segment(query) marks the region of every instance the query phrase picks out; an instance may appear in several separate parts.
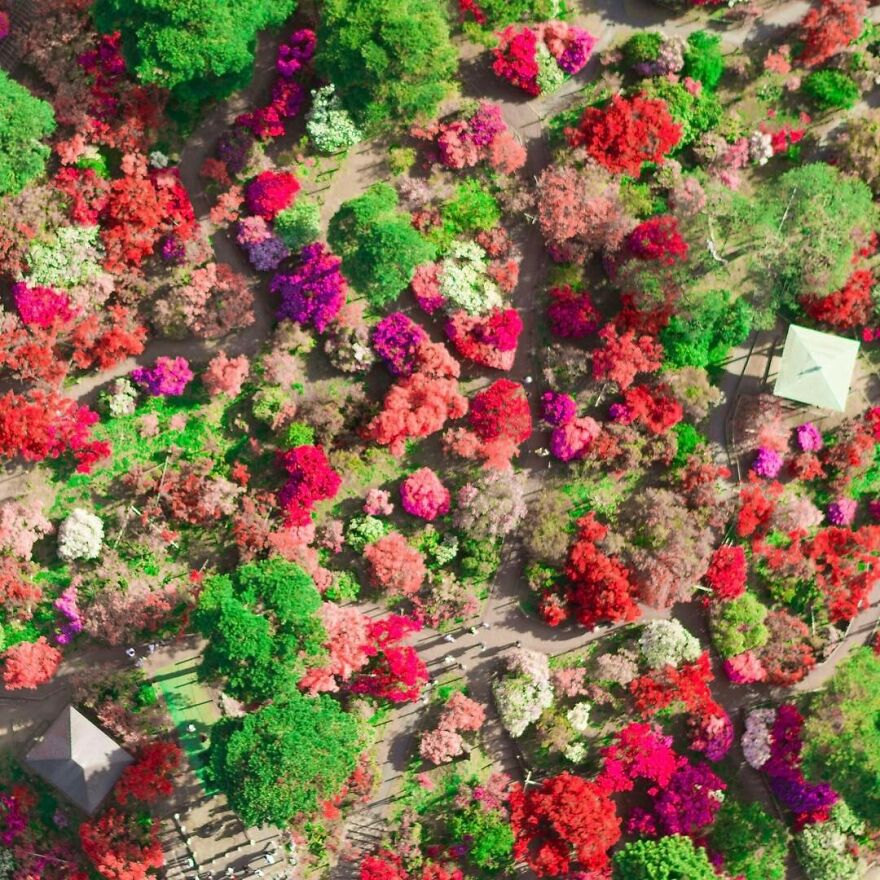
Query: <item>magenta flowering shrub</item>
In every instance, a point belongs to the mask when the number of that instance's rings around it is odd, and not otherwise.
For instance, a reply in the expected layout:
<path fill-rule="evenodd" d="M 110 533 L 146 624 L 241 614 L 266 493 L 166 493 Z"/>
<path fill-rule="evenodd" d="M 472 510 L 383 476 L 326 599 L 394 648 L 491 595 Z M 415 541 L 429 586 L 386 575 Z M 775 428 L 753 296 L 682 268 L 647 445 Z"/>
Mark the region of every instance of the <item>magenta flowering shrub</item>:
<path fill-rule="evenodd" d="M 134 381 L 146 389 L 148 393 L 154 396 L 166 395 L 171 396 L 178 396 L 183 394 L 187 385 L 193 378 L 193 373 L 187 360 L 182 357 L 172 358 L 160 355 L 156 360 L 152 368 L 141 367 L 132 371 L 131 376 Z"/>
<path fill-rule="evenodd" d="M 694 765 L 682 757 L 674 774 L 655 802 L 654 809 L 659 829 L 665 834 L 694 835 L 711 824 L 723 801 L 723 792 L 728 786 L 705 764 Z"/>
<path fill-rule="evenodd" d="M 245 199 L 247 207 L 251 214 L 259 216 L 268 221 L 273 220 L 278 213 L 291 205 L 300 187 L 296 178 L 291 172 L 266 170 L 249 182 L 245 190 Z"/>
<path fill-rule="evenodd" d="M 474 167 L 481 162 L 487 162 L 493 169 L 502 173 L 512 173 L 522 167 L 526 158 L 525 148 L 517 141 L 502 118 L 501 109 L 498 105 L 482 101 L 471 115 L 448 121 L 436 121 L 425 127 L 414 127 L 411 132 L 413 136 L 430 144 L 431 152 L 430 158 L 448 168 L 458 169 Z"/>
<path fill-rule="evenodd" d="M 280 294 L 281 303 L 276 314 L 279 320 L 290 320 L 303 325 L 311 324 L 319 332 L 323 332 L 344 306 L 347 290 L 347 282 L 341 271 L 341 259 L 335 255 L 319 241 L 306 246 L 300 251 L 300 265 L 291 272 L 283 272 L 275 275 L 270 286 L 272 292 Z"/>
<path fill-rule="evenodd" d="M 375 326 L 371 338 L 371 344 L 376 354 L 385 364 L 393 376 L 410 376 L 417 367 L 416 355 L 422 343 L 429 339 L 423 329 L 401 312 L 394 312 L 383 319 Z"/>
<path fill-rule="evenodd" d="M 693 750 L 701 752 L 711 761 L 719 761 L 725 756 L 732 746 L 734 738 L 734 730 L 732 722 L 727 712 L 716 703 L 717 711 L 705 712 L 699 715 L 691 715 L 689 719 L 689 725 L 691 732 L 691 739 L 690 746 Z"/>
<path fill-rule="evenodd" d="M 797 443 L 802 452 L 815 452 L 821 449 L 824 444 L 822 435 L 818 428 L 811 421 L 798 426 L 796 430 Z"/>
<path fill-rule="evenodd" d="M 21 319 L 26 324 L 45 328 L 57 323 L 67 323 L 75 316 L 76 310 L 72 307 L 67 295 L 48 287 L 38 286 L 30 286 L 24 282 L 18 282 L 12 286 L 12 294 Z"/>
<path fill-rule="evenodd" d="M 550 390 L 543 393 L 541 399 L 541 416 L 546 423 L 554 427 L 561 427 L 571 422 L 576 417 L 577 406 L 573 398 L 566 394 Z"/>
<path fill-rule="evenodd" d="M 759 682 L 766 680 L 767 672 L 760 660 L 754 652 L 750 650 L 723 660 L 723 664 L 725 672 L 730 681 L 735 684 L 747 684 Z"/>
<path fill-rule="evenodd" d="M 316 33 L 308 29 L 298 29 L 288 39 L 279 46 L 276 59 L 276 69 L 281 77 L 289 79 L 299 74 L 312 59 L 314 55 L 317 43 Z"/>
<path fill-rule="evenodd" d="M 591 55 L 597 41 L 595 37 L 587 31 L 579 27 L 560 21 L 549 21 L 542 26 L 544 43 L 560 68 L 568 75 L 573 75 L 577 73 L 585 66 Z"/>
<path fill-rule="evenodd" d="M 83 629 L 83 621 L 77 603 L 77 590 L 75 586 L 71 585 L 60 594 L 53 604 L 54 609 L 64 618 L 64 622 L 56 636 L 57 643 L 62 645 L 67 644 Z"/>
<path fill-rule="evenodd" d="M 401 503 L 406 512 L 430 522 L 448 512 L 450 508 L 450 492 L 442 483 L 434 471 L 429 468 L 425 467 L 412 472 L 401 484 Z"/>
<path fill-rule="evenodd" d="M 827 519 L 832 525 L 836 526 L 845 527 L 851 525 L 855 517 L 857 509 L 857 503 L 854 499 L 848 498 L 839 498 L 829 504 L 826 510 Z"/>
<path fill-rule="evenodd" d="M 775 479 L 779 474 L 782 468 L 784 461 L 783 456 L 778 452 L 767 447 L 760 447 L 757 452 L 755 459 L 752 465 L 751 469 L 757 476 L 768 479 Z"/>
<path fill-rule="evenodd" d="M 552 288 L 549 292 L 550 303 L 547 310 L 547 317 L 551 331 L 555 336 L 566 339 L 582 339 L 596 332 L 601 324 L 600 317 L 588 292 L 575 290 L 568 285 Z"/>
<path fill-rule="evenodd" d="M 592 418 L 588 416 L 573 419 L 555 428 L 551 434 L 550 443 L 550 450 L 553 456 L 562 461 L 566 462 L 580 458 L 587 454 L 593 442 L 598 436 L 600 432 L 600 425 Z"/>

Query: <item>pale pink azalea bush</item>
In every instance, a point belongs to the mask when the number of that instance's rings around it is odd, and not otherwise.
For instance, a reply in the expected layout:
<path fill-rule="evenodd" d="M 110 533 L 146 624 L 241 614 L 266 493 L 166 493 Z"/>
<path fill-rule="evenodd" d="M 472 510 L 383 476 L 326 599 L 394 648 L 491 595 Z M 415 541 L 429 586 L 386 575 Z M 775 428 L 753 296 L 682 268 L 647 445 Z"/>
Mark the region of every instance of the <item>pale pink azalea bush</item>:
<path fill-rule="evenodd" d="M 369 577 L 372 585 L 393 595 L 410 596 L 418 592 L 424 581 L 427 572 L 422 554 L 408 543 L 403 535 L 398 532 L 392 532 L 365 547 L 363 556 L 369 567 Z"/>
<path fill-rule="evenodd" d="M 35 543 L 43 537 L 55 531 L 52 523 L 43 515 L 43 503 L 34 497 L 17 500 L 6 500 L 0 504 L 0 549 L 22 559 L 29 560 Z"/>
<path fill-rule="evenodd" d="M 250 367 L 248 359 L 244 354 L 230 359 L 224 352 L 220 352 L 211 360 L 202 376 L 202 380 L 208 393 L 213 397 L 222 394 L 234 399 L 240 393 L 242 386 L 248 375 Z"/>

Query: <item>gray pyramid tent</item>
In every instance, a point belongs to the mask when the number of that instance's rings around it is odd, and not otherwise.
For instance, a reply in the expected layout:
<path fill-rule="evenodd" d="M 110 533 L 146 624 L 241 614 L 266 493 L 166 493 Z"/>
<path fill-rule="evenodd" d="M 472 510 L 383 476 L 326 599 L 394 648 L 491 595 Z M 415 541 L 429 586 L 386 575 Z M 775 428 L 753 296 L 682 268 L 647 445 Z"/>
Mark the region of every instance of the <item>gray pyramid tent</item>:
<path fill-rule="evenodd" d="M 133 762 L 132 756 L 106 734 L 71 706 L 67 706 L 25 757 L 25 764 L 56 788 L 70 801 L 91 816 L 110 791 L 126 766 Z"/>
<path fill-rule="evenodd" d="M 844 412 L 859 348 L 857 341 L 791 324 L 786 338 L 782 359 L 774 389 L 775 395 L 822 408 Z"/>

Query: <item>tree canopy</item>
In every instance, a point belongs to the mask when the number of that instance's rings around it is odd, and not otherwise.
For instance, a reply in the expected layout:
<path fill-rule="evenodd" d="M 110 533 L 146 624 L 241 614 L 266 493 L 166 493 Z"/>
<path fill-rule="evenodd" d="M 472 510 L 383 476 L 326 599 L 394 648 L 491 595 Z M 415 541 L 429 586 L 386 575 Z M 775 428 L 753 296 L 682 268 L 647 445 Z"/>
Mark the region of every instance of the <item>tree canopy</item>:
<path fill-rule="evenodd" d="M 97 0 L 91 10 L 97 27 L 104 32 L 120 31 L 124 56 L 127 64 L 141 82 L 167 88 L 178 99 L 185 102 L 224 97 L 247 84 L 252 72 L 257 34 L 261 29 L 282 24 L 294 11 L 297 0 Z"/>
<path fill-rule="evenodd" d="M 691 839 L 680 835 L 670 835 L 656 840 L 642 839 L 628 843 L 615 854 L 613 860 L 613 880 L 714 880 L 717 876 L 704 849 L 695 847 Z"/>
<path fill-rule="evenodd" d="M 732 876 L 741 875 L 747 880 L 784 880 L 786 872 L 786 861 L 788 849 L 788 833 L 782 821 L 770 815 L 757 803 L 742 803 L 728 799 L 721 807 L 712 830 L 710 839 L 712 849 L 717 850 L 723 855 L 725 868 Z"/>
<path fill-rule="evenodd" d="M 357 719 L 346 712 L 336 700 L 327 696 L 307 697 L 293 691 L 283 699 L 242 718 L 223 720 L 212 729 L 209 757 L 211 772 L 215 781 L 225 792 L 232 807 L 248 827 L 270 823 L 282 829 L 299 813 L 314 813 L 322 802 L 334 797 L 354 770 L 363 744 Z"/>
<path fill-rule="evenodd" d="M 0 171 L 0 195 L 17 194 L 33 179 L 42 174 L 51 149 L 40 141 L 55 130 L 55 120 L 51 105 L 33 95 L 24 87 L 0 70 Z"/>
<path fill-rule="evenodd" d="M 428 0 L 324 0 L 315 61 L 318 72 L 333 83 L 345 107 L 359 125 L 372 130 L 411 123 L 416 117 L 433 117 L 439 103 L 449 90 L 457 64 L 457 54 L 450 41 L 449 27 L 443 6 Z"/>

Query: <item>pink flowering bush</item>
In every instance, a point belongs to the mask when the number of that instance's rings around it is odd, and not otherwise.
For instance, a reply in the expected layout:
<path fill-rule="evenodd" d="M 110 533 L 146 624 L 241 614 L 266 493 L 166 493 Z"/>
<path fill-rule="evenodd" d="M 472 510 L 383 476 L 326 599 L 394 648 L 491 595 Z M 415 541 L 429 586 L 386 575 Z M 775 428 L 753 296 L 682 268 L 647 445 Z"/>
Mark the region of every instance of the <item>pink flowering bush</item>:
<path fill-rule="evenodd" d="M 553 427 L 561 427 L 573 421 L 577 412 L 577 406 L 573 398 L 561 392 L 547 391 L 542 394 L 541 401 L 541 415 L 543 420 Z"/>
<path fill-rule="evenodd" d="M 524 326 L 516 309 L 503 309 L 495 308 L 485 316 L 472 316 L 463 311 L 455 312 L 445 326 L 446 333 L 458 353 L 466 359 L 486 367 L 507 371 L 512 368 L 516 353 L 518 340 Z"/>
<path fill-rule="evenodd" d="M 271 291 L 280 295 L 282 299 L 276 314 L 279 320 L 290 320 L 305 326 L 311 324 L 319 332 L 324 332 L 343 307 L 348 289 L 347 282 L 341 271 L 341 260 L 319 241 L 302 248 L 299 255 L 299 265 L 292 271 L 279 273 L 274 276 L 270 286 Z"/>
<path fill-rule="evenodd" d="M 300 187 L 296 178 L 292 173 L 267 170 L 261 173 L 248 184 L 245 190 L 245 202 L 250 213 L 259 216 L 268 221 L 273 220 L 278 213 L 291 205 Z"/>
<path fill-rule="evenodd" d="M 368 491 L 362 510 L 370 516 L 377 516 L 390 515 L 394 509 L 389 491 L 373 488 Z"/>
<path fill-rule="evenodd" d="M 838 498 L 837 500 L 830 502 L 826 510 L 827 519 L 832 525 L 843 527 L 851 525 L 855 517 L 857 510 L 857 503 L 854 499 L 848 498 Z"/>
<path fill-rule="evenodd" d="M 424 581 L 427 572 L 422 554 L 408 543 L 400 532 L 392 532 L 365 547 L 363 556 L 369 567 L 370 583 L 377 588 L 398 596 L 410 596 L 418 592 Z"/>
<path fill-rule="evenodd" d="M 751 470 L 760 477 L 768 479 L 775 479 L 779 474 L 784 463 L 784 459 L 782 455 L 774 450 L 766 447 L 761 447 L 758 450 L 754 461 Z"/>
<path fill-rule="evenodd" d="M 131 376 L 134 381 L 146 389 L 148 393 L 154 396 L 178 396 L 183 394 L 189 382 L 193 379 L 194 375 L 187 360 L 182 357 L 171 358 L 166 356 L 161 356 L 156 359 L 152 368 L 141 367 L 132 371 Z"/>
<path fill-rule="evenodd" d="M 747 651 L 724 660 L 724 669 L 730 681 L 735 684 L 749 684 L 763 681 L 767 678 L 767 673 L 760 660 L 753 651 Z"/>
<path fill-rule="evenodd" d="M 589 451 L 594 440 L 600 435 L 600 425 L 590 416 L 572 419 L 554 428 L 550 440 L 550 450 L 553 456 L 562 461 L 566 462 L 584 457 Z"/>
<path fill-rule="evenodd" d="M 814 423 L 808 422 L 798 426 L 795 430 L 798 445 L 802 452 L 816 452 L 823 448 L 824 443 L 823 438 L 821 433 Z"/>
<path fill-rule="evenodd" d="M 304 526 L 310 524 L 312 507 L 319 501 L 334 498 L 343 480 L 330 465 L 323 448 L 310 445 L 301 445 L 288 450 L 279 456 L 279 463 L 289 476 L 287 481 L 278 492 L 278 503 L 287 513 L 286 526 Z"/>
<path fill-rule="evenodd" d="M 406 512 L 430 522 L 448 512 L 450 508 L 450 492 L 441 482 L 437 475 L 429 468 L 425 467 L 417 470 L 410 474 L 403 482 L 401 486 L 401 503 Z"/>
<path fill-rule="evenodd" d="M 65 293 L 58 292 L 49 287 L 31 286 L 24 282 L 18 282 L 12 286 L 12 294 L 18 311 L 23 323 L 43 328 L 49 327 L 56 323 L 65 324 L 74 318 L 76 311 L 71 305 L 69 298 Z"/>
<path fill-rule="evenodd" d="M 232 398 L 236 397 L 240 393 L 242 386 L 248 375 L 250 366 L 248 359 L 244 354 L 230 359 L 224 352 L 219 352 L 209 363 L 201 378 L 206 389 L 212 397 L 222 394 Z"/>
<path fill-rule="evenodd" d="M 586 291 L 577 291 L 566 285 L 549 290 L 550 303 L 546 312 L 551 331 L 555 336 L 566 339 L 581 339 L 591 335 L 599 328 L 601 320 L 590 296 Z"/>

